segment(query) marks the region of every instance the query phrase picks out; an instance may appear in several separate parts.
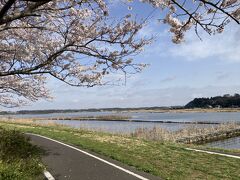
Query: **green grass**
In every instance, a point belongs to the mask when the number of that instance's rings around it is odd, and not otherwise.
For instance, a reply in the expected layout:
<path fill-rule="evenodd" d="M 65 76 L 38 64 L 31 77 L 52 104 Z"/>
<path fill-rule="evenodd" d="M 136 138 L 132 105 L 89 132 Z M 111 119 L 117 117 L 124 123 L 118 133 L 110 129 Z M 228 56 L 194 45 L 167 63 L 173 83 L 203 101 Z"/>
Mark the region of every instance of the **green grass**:
<path fill-rule="evenodd" d="M 186 146 L 172 143 L 164 143 L 142 140 L 134 138 L 116 135 L 74 129 L 56 126 L 44 126 L 24 124 L 20 124 L 0 123 L 1 126 L 7 129 L 13 129 L 15 128 L 24 132 L 30 132 L 40 134 L 70 144 L 74 145 L 83 149 L 86 149 L 111 158 L 135 167 L 139 170 L 147 172 L 165 179 L 183 180 L 204 179 L 240 179 L 240 160 L 221 156 L 202 153 L 185 150 Z"/>
<path fill-rule="evenodd" d="M 28 139 L 21 133 L 19 131 L 11 130 L 6 130 L 2 128 L 0 128 L 0 179 L 3 180 L 28 180 L 43 179 L 42 174 L 43 170 L 43 166 L 41 164 L 40 157 L 40 153 L 41 153 L 40 149 L 30 144 Z"/>

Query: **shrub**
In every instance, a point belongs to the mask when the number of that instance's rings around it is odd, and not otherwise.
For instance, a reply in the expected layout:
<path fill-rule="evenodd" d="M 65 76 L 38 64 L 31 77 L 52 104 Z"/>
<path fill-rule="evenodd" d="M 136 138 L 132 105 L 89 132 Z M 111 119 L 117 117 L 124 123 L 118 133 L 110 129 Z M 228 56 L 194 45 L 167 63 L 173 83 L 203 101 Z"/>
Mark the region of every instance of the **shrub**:
<path fill-rule="evenodd" d="M 30 143 L 28 138 L 21 133 L 21 132 L 14 130 L 6 130 L 2 128 L 0 128 L 0 140 L 1 138 L 0 145 L 0 159 L 4 160 L 5 161 L 10 161 L 16 159 L 24 159 L 29 158 L 38 154 L 39 154 L 40 149 Z"/>
<path fill-rule="evenodd" d="M 0 180 L 28 180 L 33 179 L 35 180 L 40 178 L 43 170 L 43 166 L 41 164 L 40 154 L 42 151 L 37 147 L 31 144 L 28 138 L 22 133 L 18 131 L 14 130 L 7 130 L 0 127 Z"/>

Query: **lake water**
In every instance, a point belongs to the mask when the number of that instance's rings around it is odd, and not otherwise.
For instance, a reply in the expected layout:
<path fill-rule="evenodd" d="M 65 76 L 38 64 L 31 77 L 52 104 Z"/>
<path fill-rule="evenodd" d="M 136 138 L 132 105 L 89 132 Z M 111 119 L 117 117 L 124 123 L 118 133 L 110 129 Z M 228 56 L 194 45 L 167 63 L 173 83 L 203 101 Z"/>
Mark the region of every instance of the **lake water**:
<path fill-rule="evenodd" d="M 46 120 L 39 122 L 45 123 L 54 122 L 60 124 L 67 125 L 71 127 L 78 128 L 83 128 L 93 130 L 99 130 L 108 132 L 119 133 L 130 133 L 134 131 L 139 128 L 147 128 L 151 129 L 154 127 L 160 127 L 172 131 L 183 129 L 192 126 L 196 126 L 200 128 L 205 127 L 215 126 L 216 125 L 203 124 L 199 124 L 195 125 L 191 124 L 167 123 L 155 123 L 158 121 L 188 122 L 208 122 L 217 123 L 236 122 L 240 122 L 240 112 L 206 112 L 194 113 L 190 112 L 186 113 L 138 113 L 124 113 L 102 112 L 78 112 L 76 113 L 63 113 L 41 114 L 34 114 L 16 115 L 12 115 L 9 117 L 26 118 L 32 118 L 37 117 L 46 118 Z M 57 117 L 69 117 L 92 116 L 98 116 L 101 115 L 115 115 L 130 116 L 133 120 L 156 121 L 154 122 L 136 122 L 102 121 L 86 121 L 62 120 L 60 121 L 48 120 L 48 118 Z M 211 142 L 211 146 L 218 147 L 222 144 L 226 148 L 240 148 L 240 143 L 238 138 L 232 138 L 227 141 L 212 143 Z"/>
<path fill-rule="evenodd" d="M 134 120 L 155 121 L 164 121 L 185 122 L 217 122 L 221 123 L 228 122 L 240 122 L 240 112 L 210 112 L 204 113 L 206 112 L 201 112 L 175 113 L 138 113 L 134 112 L 130 113 L 124 113 L 102 112 L 78 112 L 76 113 L 63 113 L 41 114 L 35 114 L 13 115 L 9 115 L 10 117 L 25 118 L 32 118 L 36 117 L 47 118 L 45 119 L 52 117 L 72 117 L 89 116 L 110 115 L 118 115 L 129 116 Z"/>
<path fill-rule="evenodd" d="M 133 122 L 125 121 L 127 122 L 121 121 L 95 121 L 93 120 L 89 121 L 69 120 L 44 120 L 40 120 L 36 122 L 45 123 L 51 123 L 53 122 L 58 124 L 65 125 L 75 128 L 80 128 L 92 130 L 97 130 L 109 132 L 114 133 L 118 133 L 127 134 L 131 133 L 140 128 L 144 128 L 151 129 L 155 127 L 163 128 L 172 131 L 174 131 L 186 128 L 191 126 L 204 127 L 214 126 L 216 125 L 211 125 L 205 124 L 207 125 L 201 124 L 195 125 L 189 124 L 169 123 L 164 123 L 144 122 Z"/>
<path fill-rule="evenodd" d="M 235 137 L 233 138 L 227 139 L 219 141 L 213 142 L 206 144 L 207 146 L 212 147 L 222 148 L 233 149 L 240 149 L 240 137 Z"/>

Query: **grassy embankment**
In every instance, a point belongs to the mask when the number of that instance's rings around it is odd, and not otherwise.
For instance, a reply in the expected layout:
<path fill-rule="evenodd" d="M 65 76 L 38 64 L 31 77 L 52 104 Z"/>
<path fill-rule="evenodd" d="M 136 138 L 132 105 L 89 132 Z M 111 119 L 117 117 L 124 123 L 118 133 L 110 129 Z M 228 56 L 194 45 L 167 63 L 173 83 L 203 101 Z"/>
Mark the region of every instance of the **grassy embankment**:
<path fill-rule="evenodd" d="M 1 126 L 7 129 L 17 129 L 26 132 L 36 133 L 59 140 L 66 143 L 74 145 L 83 149 L 86 149 L 111 158 L 135 167 L 139 170 L 147 172 L 165 179 L 211 179 L 240 179 L 240 160 L 237 159 L 202 153 L 185 150 L 186 145 L 181 145 L 179 144 L 161 141 L 153 141 L 124 136 L 110 134 L 99 132 L 94 132 L 90 131 L 73 129 L 61 126 L 51 125 L 47 126 L 43 126 L 29 123 L 21 124 L 1 122 L 0 125 Z M 226 152 L 240 154 L 240 151 L 229 151 L 225 150 Z"/>
<path fill-rule="evenodd" d="M 35 146 L 33 146 L 25 136 L 21 133 L 17 131 L 13 130 L 9 130 L 3 129 L 0 126 L 0 179 L 3 180 L 32 180 L 43 179 L 43 166 L 41 165 L 40 156 L 41 150 Z"/>

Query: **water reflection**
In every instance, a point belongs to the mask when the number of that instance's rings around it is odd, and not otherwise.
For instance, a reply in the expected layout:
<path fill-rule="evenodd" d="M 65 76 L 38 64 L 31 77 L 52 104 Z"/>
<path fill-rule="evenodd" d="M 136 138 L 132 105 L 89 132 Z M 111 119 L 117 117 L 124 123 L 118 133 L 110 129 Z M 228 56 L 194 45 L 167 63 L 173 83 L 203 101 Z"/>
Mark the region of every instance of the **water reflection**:
<path fill-rule="evenodd" d="M 155 127 L 160 128 L 166 129 L 170 131 L 174 131 L 182 129 L 189 127 L 196 126 L 200 128 L 203 127 L 210 127 L 215 125 L 207 125 L 202 124 L 196 125 L 189 124 L 169 123 L 171 124 L 165 123 L 167 124 L 163 123 L 141 122 L 136 122 L 108 121 L 93 121 L 95 120 L 88 121 L 68 120 L 41 120 L 36 122 L 41 123 L 55 123 L 63 125 L 67 125 L 74 128 L 82 128 L 92 130 L 99 130 L 107 132 L 128 134 L 134 132 L 136 129 L 143 128 L 151 129 Z"/>
<path fill-rule="evenodd" d="M 235 137 L 233 138 L 232 138 L 224 140 L 214 142 L 206 144 L 207 146 L 212 147 L 222 148 L 233 149 L 240 149 L 240 137 Z"/>

